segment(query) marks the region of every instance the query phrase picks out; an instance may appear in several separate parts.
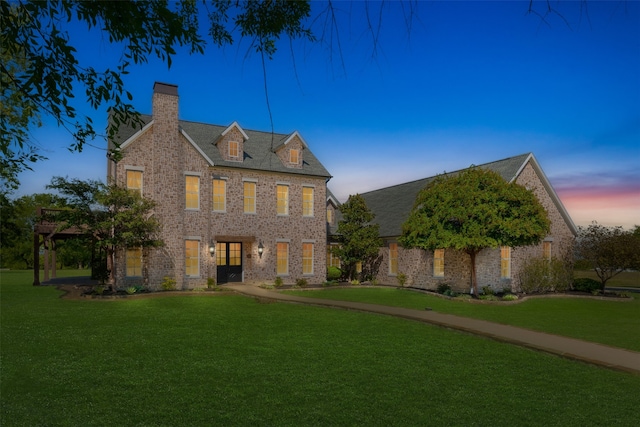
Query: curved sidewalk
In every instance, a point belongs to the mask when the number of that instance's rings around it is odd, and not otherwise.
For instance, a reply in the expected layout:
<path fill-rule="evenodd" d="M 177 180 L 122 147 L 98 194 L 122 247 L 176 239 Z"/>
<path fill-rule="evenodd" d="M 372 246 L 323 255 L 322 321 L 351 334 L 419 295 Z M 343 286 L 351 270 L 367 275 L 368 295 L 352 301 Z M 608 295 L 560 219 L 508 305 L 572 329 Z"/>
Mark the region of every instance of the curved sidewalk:
<path fill-rule="evenodd" d="M 530 330 L 481 320 L 434 312 L 354 302 L 301 297 L 289 295 L 267 290 L 251 285 L 227 285 L 227 287 L 239 293 L 263 299 L 330 307 L 376 313 L 420 321 L 491 338 L 500 341 L 522 346 L 605 367 L 637 374 L 640 374 L 640 353 L 590 342 Z"/>

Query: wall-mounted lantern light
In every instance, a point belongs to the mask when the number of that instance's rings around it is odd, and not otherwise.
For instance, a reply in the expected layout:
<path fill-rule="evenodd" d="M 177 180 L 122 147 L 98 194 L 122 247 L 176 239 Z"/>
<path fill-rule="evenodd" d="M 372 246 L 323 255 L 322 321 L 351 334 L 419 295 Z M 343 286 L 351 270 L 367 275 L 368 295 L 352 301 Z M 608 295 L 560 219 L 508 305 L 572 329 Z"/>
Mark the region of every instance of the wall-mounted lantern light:
<path fill-rule="evenodd" d="M 262 243 L 262 241 L 260 241 L 258 247 L 258 252 L 260 259 L 262 256 L 264 251 L 264 247 Z"/>
<path fill-rule="evenodd" d="M 211 257 L 214 257 L 215 253 L 215 245 L 213 241 L 209 244 L 209 252 Z"/>

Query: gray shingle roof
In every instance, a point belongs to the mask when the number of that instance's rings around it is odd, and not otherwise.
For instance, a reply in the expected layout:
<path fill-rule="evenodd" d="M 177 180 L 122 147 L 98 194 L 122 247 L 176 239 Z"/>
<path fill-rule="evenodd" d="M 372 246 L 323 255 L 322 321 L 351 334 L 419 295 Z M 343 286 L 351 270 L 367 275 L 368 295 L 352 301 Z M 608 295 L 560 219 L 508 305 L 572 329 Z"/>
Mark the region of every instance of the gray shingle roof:
<path fill-rule="evenodd" d="M 285 167 L 273 150 L 291 135 L 281 134 L 243 129 L 249 138 L 244 144 L 244 158 L 242 162 L 227 161 L 222 158 L 215 142 L 228 126 L 224 126 L 179 120 L 179 126 L 208 158 L 217 166 L 288 173 L 293 174 L 317 176 L 328 178 L 332 176 L 310 150 L 306 147 L 303 152 L 303 165 L 300 169 Z M 129 127 L 122 126 L 115 139 L 121 143 L 132 137 L 139 130 Z M 140 116 L 145 125 L 151 122 L 152 118 L 149 114 Z"/>
<path fill-rule="evenodd" d="M 419 191 L 436 177 L 426 178 L 376 190 L 361 194 L 368 206 L 375 215 L 374 221 L 380 225 L 380 237 L 395 237 L 401 235 L 402 229 L 402 224 L 406 221 L 413 206 Z M 517 156 L 477 166 L 481 168 L 495 171 L 499 174 L 508 182 L 516 178 L 518 174 L 531 154 L 527 153 Z M 455 171 L 445 175 L 453 175 L 461 171 Z"/>

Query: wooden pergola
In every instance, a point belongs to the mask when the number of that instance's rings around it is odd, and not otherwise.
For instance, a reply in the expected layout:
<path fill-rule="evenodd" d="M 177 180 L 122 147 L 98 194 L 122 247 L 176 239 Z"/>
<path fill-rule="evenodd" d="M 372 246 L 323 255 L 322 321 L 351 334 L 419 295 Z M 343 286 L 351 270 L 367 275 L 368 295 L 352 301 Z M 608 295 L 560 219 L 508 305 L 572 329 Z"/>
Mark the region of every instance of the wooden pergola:
<path fill-rule="evenodd" d="M 44 283 L 51 278 L 56 278 L 56 242 L 60 240 L 70 239 L 82 234 L 82 230 L 77 227 L 73 227 L 63 230 L 58 230 L 59 225 L 55 220 L 55 215 L 63 209 L 55 209 L 38 207 L 36 211 L 39 221 L 34 224 L 34 244 L 33 248 L 34 264 L 34 286 L 40 285 L 39 271 L 40 269 L 40 247 L 44 246 Z"/>

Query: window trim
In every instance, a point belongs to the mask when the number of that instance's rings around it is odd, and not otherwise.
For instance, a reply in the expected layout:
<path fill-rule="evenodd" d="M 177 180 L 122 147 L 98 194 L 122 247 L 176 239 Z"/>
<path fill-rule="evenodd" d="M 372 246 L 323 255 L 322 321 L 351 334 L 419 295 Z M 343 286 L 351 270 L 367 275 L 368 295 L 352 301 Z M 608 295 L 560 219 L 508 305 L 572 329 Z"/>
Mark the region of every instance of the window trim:
<path fill-rule="evenodd" d="M 243 213 L 246 214 L 253 215 L 257 214 L 257 181 L 249 180 L 243 180 Z M 253 196 L 249 198 L 247 197 L 246 188 L 246 184 L 252 184 L 253 188 Z M 253 210 L 251 211 L 247 211 L 247 201 L 248 199 L 252 200 L 252 204 Z"/>
<path fill-rule="evenodd" d="M 200 203 L 201 177 L 201 173 L 191 172 L 184 172 L 185 181 L 184 179 L 185 200 L 184 198 L 185 204 L 185 210 L 195 211 L 200 209 Z M 197 185 L 198 183 L 197 193 L 188 193 L 187 188 L 187 180 L 189 177 L 193 178 L 197 178 Z M 187 194 L 197 194 L 197 207 L 187 207 Z"/>
<path fill-rule="evenodd" d="M 500 275 L 501 279 L 511 279 L 511 247 L 507 246 L 500 246 Z M 506 275 L 504 273 L 506 269 Z"/>
<path fill-rule="evenodd" d="M 142 247 L 136 247 L 132 248 L 127 248 L 125 254 L 125 277 L 130 277 L 135 278 L 142 277 L 143 263 L 143 256 Z M 139 260 L 139 266 L 140 274 L 129 274 L 130 267 L 129 264 L 129 260 Z M 139 256 L 133 257 L 129 254 L 134 251 L 139 251 Z M 134 270 L 137 267 L 133 267 Z"/>
<path fill-rule="evenodd" d="M 290 211 L 289 207 L 289 203 L 290 197 L 289 198 L 290 189 L 290 185 L 285 183 L 276 183 L 276 212 L 278 216 L 289 216 Z M 280 212 L 280 195 L 279 191 L 280 187 L 286 188 L 286 197 L 284 200 L 284 208 L 285 212 L 283 213 Z"/>
<path fill-rule="evenodd" d="M 289 151 L 289 163 L 297 165 L 299 165 L 300 161 L 300 150 L 296 148 L 290 148 Z M 292 154 L 295 153 L 295 162 L 293 159 L 294 155 Z"/>
<path fill-rule="evenodd" d="M 310 218 L 315 216 L 314 215 L 315 193 L 315 187 L 310 185 L 302 185 L 302 216 Z M 309 209 L 310 213 L 306 213 L 307 211 L 307 202 L 305 199 L 305 189 L 311 190 L 311 197 Z"/>
<path fill-rule="evenodd" d="M 189 237 L 189 236 L 184 239 L 185 244 L 184 245 L 184 269 L 185 267 L 184 273 L 185 277 L 192 278 L 199 278 L 200 276 L 201 249 L 200 246 L 201 241 L 199 237 Z M 196 265 L 197 270 L 197 274 L 188 274 L 188 270 L 187 261 L 189 259 L 193 259 L 195 258 L 197 262 Z M 196 257 L 191 257 L 187 256 L 187 249 L 188 251 L 187 244 L 189 242 L 195 242 L 197 251 Z"/>
<path fill-rule="evenodd" d="M 144 185 L 144 168 L 138 167 L 131 167 L 125 166 L 125 176 L 126 188 L 129 190 L 135 191 L 139 191 L 140 195 L 144 194 L 143 193 Z M 136 188 L 132 187 L 129 186 L 129 172 L 136 172 L 140 173 L 140 188 Z"/>
<path fill-rule="evenodd" d="M 432 270 L 433 277 L 440 278 L 445 278 L 445 252 L 444 248 L 440 248 L 433 251 L 433 272 Z M 435 256 L 440 252 L 441 256 Z M 440 260 L 440 262 L 436 264 L 436 260 Z M 441 273 L 439 269 L 441 263 Z"/>
<path fill-rule="evenodd" d="M 226 203 L 227 197 L 227 179 L 223 177 L 212 177 L 212 208 L 213 212 L 226 213 L 226 209 L 227 207 Z M 222 195 L 223 199 L 223 205 L 222 209 L 216 209 L 216 202 L 215 200 L 216 196 L 215 192 L 216 182 L 224 183 L 224 190 Z"/>
<path fill-rule="evenodd" d="M 234 140 L 230 140 L 229 142 L 228 140 L 228 152 L 229 158 L 234 159 L 240 159 L 240 144 L 239 142 Z M 234 144 L 235 148 L 233 151 L 237 154 L 233 155 L 232 153 L 232 144 L 233 146 Z"/>
<path fill-rule="evenodd" d="M 276 276 L 289 276 L 290 252 L 290 241 L 283 239 L 276 239 Z M 280 272 L 279 269 L 280 265 L 279 264 L 281 257 L 281 253 L 279 247 L 280 244 L 286 245 L 286 272 Z"/>
<path fill-rule="evenodd" d="M 303 276 L 310 276 L 314 275 L 314 269 L 315 247 L 315 241 L 302 240 L 302 272 Z M 305 245 L 311 245 L 311 253 L 310 257 L 305 257 Z M 305 259 L 310 260 L 310 268 L 311 268 L 310 272 L 305 272 Z"/>
<path fill-rule="evenodd" d="M 398 244 L 395 242 L 393 242 L 388 244 L 389 256 L 389 264 L 388 268 L 389 272 L 389 276 L 398 276 L 398 260 L 399 256 L 398 251 Z M 395 265 L 395 271 L 393 270 Z"/>

